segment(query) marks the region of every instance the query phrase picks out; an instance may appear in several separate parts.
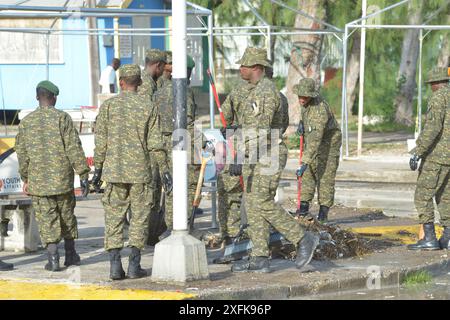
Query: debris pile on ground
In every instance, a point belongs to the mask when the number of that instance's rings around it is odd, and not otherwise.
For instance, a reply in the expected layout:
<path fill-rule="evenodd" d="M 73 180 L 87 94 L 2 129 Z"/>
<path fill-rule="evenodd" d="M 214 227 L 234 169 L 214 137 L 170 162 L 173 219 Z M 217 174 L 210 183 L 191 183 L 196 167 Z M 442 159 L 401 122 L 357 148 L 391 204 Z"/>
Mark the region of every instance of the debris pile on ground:
<path fill-rule="evenodd" d="M 370 253 L 372 250 L 367 240 L 362 238 L 356 234 L 347 230 L 341 228 L 337 225 L 325 225 L 318 222 L 317 220 L 313 219 L 308 226 L 308 230 L 313 231 L 318 233 L 320 237 L 320 243 L 314 255 L 314 259 L 319 260 L 329 260 L 359 256 Z"/>

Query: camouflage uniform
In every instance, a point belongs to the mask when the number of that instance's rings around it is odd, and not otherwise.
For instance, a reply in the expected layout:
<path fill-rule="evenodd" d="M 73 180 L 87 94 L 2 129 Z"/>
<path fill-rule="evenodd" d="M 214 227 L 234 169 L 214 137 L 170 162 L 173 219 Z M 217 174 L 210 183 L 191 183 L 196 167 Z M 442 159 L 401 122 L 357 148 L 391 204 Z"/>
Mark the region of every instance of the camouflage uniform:
<path fill-rule="evenodd" d="M 313 200 L 316 187 L 318 191 L 318 201 L 321 206 L 331 207 L 334 202 L 336 172 L 339 164 L 340 149 L 341 143 L 341 131 L 328 103 L 320 97 L 315 87 L 315 83 L 313 79 L 302 79 L 298 85 L 294 86 L 294 92 L 299 96 L 304 96 L 312 98 L 308 104 L 302 107 L 302 119 L 304 126 L 304 151 L 302 162 L 309 165 L 303 176 L 302 183 L 302 201 L 309 202 Z"/>
<path fill-rule="evenodd" d="M 416 147 L 410 152 L 422 158 L 414 198 L 416 208 L 419 214 L 419 219 L 422 224 L 430 223 L 434 222 L 434 215 L 433 196 L 435 198 L 441 218 L 440 222 L 445 227 L 450 227 L 450 188 L 447 186 L 450 178 L 450 86 L 448 85 L 434 92 L 431 97 L 428 103 L 428 108 L 423 128 L 416 142 Z M 442 79 L 443 80 L 450 78 L 446 69 L 442 73 L 443 75 L 437 73 L 434 69 L 430 77 L 430 82 Z M 439 79 L 435 78 L 440 75 Z"/>
<path fill-rule="evenodd" d="M 243 173 L 245 188 L 245 198 L 247 217 L 249 225 L 248 234 L 253 243 L 252 256 L 269 256 L 268 242 L 269 232 L 269 226 L 271 225 L 284 235 L 290 242 L 297 244 L 303 236 L 304 232 L 302 228 L 291 215 L 274 202 L 275 195 L 279 182 L 283 166 L 285 165 L 282 154 L 288 154 L 283 148 L 280 138 L 277 142 L 280 146 L 279 154 L 277 158 L 272 155 L 271 162 L 276 161 L 278 165 L 276 172 L 270 175 L 263 171 L 271 166 L 259 160 L 254 164 L 244 164 Z M 283 123 L 281 110 L 280 95 L 272 81 L 264 77 L 255 84 L 249 84 L 249 93 L 242 107 L 242 130 L 251 129 L 262 130 L 280 129 L 279 125 Z M 271 66 L 266 59 L 267 54 L 265 49 L 247 48 L 242 59 L 236 63 L 246 66 L 260 65 Z M 273 153 L 274 146 L 268 143 L 268 152 Z M 246 145 L 251 143 L 251 138 L 246 138 Z"/>
<path fill-rule="evenodd" d="M 130 207 L 132 213 L 129 230 L 129 246 L 140 249 L 144 248 L 147 236 L 150 209 L 153 203 L 152 194 L 152 177 L 151 158 L 156 160 L 164 167 L 166 156 L 162 145 L 160 132 L 158 128 L 156 107 L 146 97 L 130 91 L 122 91 L 120 95 L 107 100 L 101 106 L 96 121 L 96 128 L 94 162 L 96 169 L 102 169 L 102 178 L 107 184 L 102 200 L 105 212 L 105 250 L 118 249 L 123 248 L 123 229 L 127 211 Z M 119 71 L 120 77 L 140 75 L 140 68 L 136 65 L 123 65 Z"/>
<path fill-rule="evenodd" d="M 172 172 L 172 135 L 174 128 L 173 99 L 173 86 L 171 81 L 166 81 L 164 87 L 157 91 L 154 98 L 155 104 L 158 110 L 159 120 L 159 127 L 161 131 L 163 144 L 169 160 L 170 172 Z M 196 109 L 197 108 L 193 92 L 191 88 L 188 88 L 187 93 L 187 127 L 190 133 L 191 139 L 191 145 L 193 145 L 193 131 Z M 199 165 L 189 165 L 188 174 L 188 207 L 192 204 L 196 188 L 199 171 Z M 171 229 L 173 224 L 173 193 L 171 192 L 165 196 L 165 221 L 168 228 Z"/>
<path fill-rule="evenodd" d="M 236 235 L 239 230 L 240 218 L 241 218 L 240 211 L 241 201 L 243 189 L 242 188 L 239 177 L 229 175 L 229 166 L 227 165 L 219 175 L 217 180 L 218 198 L 218 211 L 219 225 L 221 236 L 223 237 Z M 248 84 L 243 82 L 232 90 L 224 102 L 221 107 L 227 124 L 230 125 L 239 125 L 238 121 L 241 117 L 236 114 L 242 110 L 241 104 L 245 99 L 248 92 L 246 88 Z"/>
<path fill-rule="evenodd" d="M 74 170 L 79 175 L 81 180 L 87 179 L 90 169 L 87 163 L 78 133 L 74 127 L 71 117 L 65 112 L 57 109 L 52 106 L 40 106 L 21 121 L 16 139 L 15 149 L 19 160 L 19 170 L 22 180 L 28 184 L 28 191 L 31 195 L 42 242 L 46 245 L 60 242 L 62 238 L 67 239 L 76 239 L 78 235 L 77 222 L 74 212 L 75 205 L 74 188 Z"/>
<path fill-rule="evenodd" d="M 152 165 L 152 181 L 153 199 L 153 203 L 151 209 L 150 220 L 158 224 L 158 217 L 160 213 L 161 208 L 160 204 L 161 200 L 161 195 L 162 183 L 160 177 L 158 164 L 155 161 Z M 145 70 L 142 74 L 142 85 L 138 89 L 139 94 L 147 97 L 151 101 L 153 102 L 156 91 L 161 88 L 163 81 L 158 84 L 158 83 L 162 77 L 159 77 L 156 82 L 151 75 Z M 152 61 L 162 61 L 167 62 L 166 58 L 167 58 L 166 54 L 162 51 L 157 49 L 150 49 L 146 51 L 146 58 Z"/>

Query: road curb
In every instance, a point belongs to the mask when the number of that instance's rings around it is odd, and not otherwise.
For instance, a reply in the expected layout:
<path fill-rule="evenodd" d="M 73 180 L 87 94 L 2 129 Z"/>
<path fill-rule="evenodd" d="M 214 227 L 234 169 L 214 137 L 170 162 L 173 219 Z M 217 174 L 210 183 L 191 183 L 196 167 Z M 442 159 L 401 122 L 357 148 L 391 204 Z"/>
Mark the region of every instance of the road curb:
<path fill-rule="evenodd" d="M 367 290 L 367 284 L 369 279 L 369 275 L 365 273 L 348 272 L 355 275 L 335 279 L 331 279 L 309 284 L 295 284 L 287 286 L 273 286 L 266 288 L 260 287 L 240 289 L 234 289 L 218 291 L 212 291 L 200 292 L 198 296 L 192 299 L 207 300 L 229 300 L 268 299 L 273 300 L 286 299 L 341 291 L 362 290 Z M 388 268 L 381 271 L 380 283 L 381 285 L 380 289 L 399 285 L 410 272 L 427 271 L 436 276 L 450 271 L 450 258 L 448 259 L 443 259 L 437 262 L 406 268 Z"/>

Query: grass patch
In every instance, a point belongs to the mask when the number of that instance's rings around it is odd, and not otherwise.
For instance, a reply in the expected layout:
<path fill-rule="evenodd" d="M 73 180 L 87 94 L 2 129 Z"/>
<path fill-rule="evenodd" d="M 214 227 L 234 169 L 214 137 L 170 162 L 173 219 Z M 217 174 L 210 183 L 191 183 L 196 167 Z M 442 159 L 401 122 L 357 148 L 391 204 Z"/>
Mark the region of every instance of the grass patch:
<path fill-rule="evenodd" d="M 299 150 L 300 142 L 300 136 L 295 133 L 285 138 L 285 140 L 284 140 L 288 150 Z"/>
<path fill-rule="evenodd" d="M 403 278 L 402 284 L 406 286 L 411 286 L 423 284 L 426 284 L 431 282 L 433 277 L 432 276 L 428 271 L 419 271 L 415 272 L 412 272 L 407 274 L 404 279 Z"/>

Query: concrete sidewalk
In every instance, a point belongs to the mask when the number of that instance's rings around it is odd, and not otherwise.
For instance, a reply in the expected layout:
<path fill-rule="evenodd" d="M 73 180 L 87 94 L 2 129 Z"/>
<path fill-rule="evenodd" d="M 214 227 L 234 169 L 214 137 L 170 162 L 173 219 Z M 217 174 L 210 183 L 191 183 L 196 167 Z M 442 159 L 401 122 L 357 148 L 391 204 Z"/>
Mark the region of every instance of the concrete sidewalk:
<path fill-rule="evenodd" d="M 268 274 L 235 274 L 230 271 L 230 265 L 220 265 L 212 264 L 213 259 L 221 255 L 220 249 L 208 250 L 210 280 L 181 284 L 154 283 L 150 277 L 134 280 L 128 279 L 116 282 L 109 281 L 109 261 L 107 253 L 103 250 L 104 218 L 100 200 L 79 202 L 76 211 L 78 217 L 80 238 L 76 243 L 82 259 L 81 267 L 73 267 L 58 273 L 49 273 L 43 269 L 46 259 L 45 251 L 25 254 L 0 251 L 0 259 L 15 264 L 15 270 L 0 273 L 0 299 L 142 299 L 282 299 L 348 289 L 362 289 L 367 287 L 367 282 L 371 275 L 379 273 L 381 287 L 399 284 L 407 273 L 416 270 L 428 270 L 436 274 L 449 272 L 449 258 L 447 251 L 429 252 L 408 252 L 404 246 L 399 244 L 378 250 L 367 256 L 329 261 L 313 261 L 304 274 L 298 271 L 291 260 L 273 259 L 271 265 L 273 272 Z M 340 208 L 337 215 L 331 215 L 331 220 L 343 227 L 352 227 L 397 225 L 400 231 L 403 225 L 414 225 L 415 221 L 408 219 L 394 219 L 371 213 L 351 214 L 350 209 Z M 154 247 L 148 247 L 143 251 L 142 266 L 151 274 Z M 209 212 L 205 207 L 205 214 L 196 219 L 196 227 L 211 232 L 218 232 L 207 228 L 211 225 Z M 128 264 L 129 249 L 124 249 L 122 257 L 125 270 Z M 63 248 L 59 252 L 63 257 Z"/>
<path fill-rule="evenodd" d="M 361 182 L 392 183 L 415 184 L 417 179 L 417 171 L 411 171 L 409 167 L 409 156 L 362 156 L 359 158 L 345 158 L 340 162 L 336 177 L 336 181 L 352 182 L 350 181 Z M 298 167 L 298 152 L 291 150 L 285 170 L 282 177 L 285 179 L 295 179 L 295 171 Z"/>

